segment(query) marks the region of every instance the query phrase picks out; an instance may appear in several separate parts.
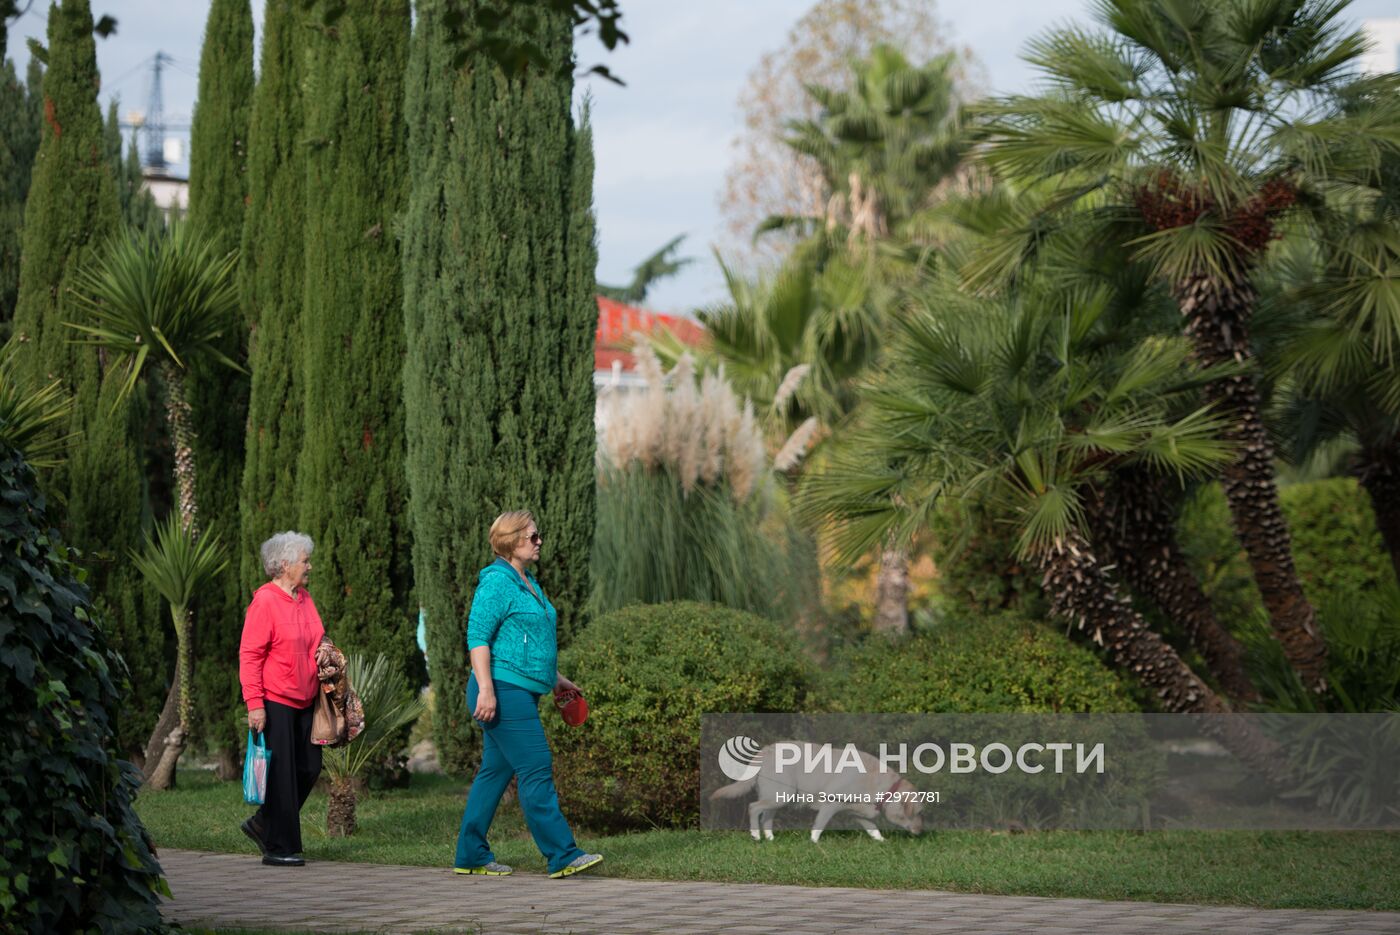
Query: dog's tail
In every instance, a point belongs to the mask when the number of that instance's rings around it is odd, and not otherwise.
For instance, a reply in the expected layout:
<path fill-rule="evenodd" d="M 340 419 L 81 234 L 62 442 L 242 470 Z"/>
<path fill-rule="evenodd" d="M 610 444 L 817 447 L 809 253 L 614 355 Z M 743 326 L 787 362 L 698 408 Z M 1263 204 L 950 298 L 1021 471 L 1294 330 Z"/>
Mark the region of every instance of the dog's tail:
<path fill-rule="evenodd" d="M 747 779 L 735 782 L 717 789 L 710 794 L 711 799 L 725 799 L 740 798 L 744 796 L 753 788 L 757 781 L 757 775 Z"/>

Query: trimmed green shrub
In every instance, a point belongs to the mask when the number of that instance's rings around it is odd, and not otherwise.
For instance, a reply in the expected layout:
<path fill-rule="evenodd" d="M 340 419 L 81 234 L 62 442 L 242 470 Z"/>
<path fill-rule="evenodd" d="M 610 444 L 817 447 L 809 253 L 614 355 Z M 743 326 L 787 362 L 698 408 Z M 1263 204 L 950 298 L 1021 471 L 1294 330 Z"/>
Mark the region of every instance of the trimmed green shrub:
<path fill-rule="evenodd" d="M 1280 491 L 1281 503 L 1292 534 L 1294 559 L 1307 596 L 1319 609 L 1338 596 L 1372 592 L 1394 582 L 1394 572 L 1375 523 L 1367 493 L 1351 478 L 1334 478 L 1288 486 Z M 1235 537 L 1224 496 L 1217 484 L 1203 488 L 1185 507 L 1178 525 L 1178 540 L 1224 624 L 1234 628 L 1253 618 L 1262 605 L 1248 565 Z"/>
<path fill-rule="evenodd" d="M 48 526 L 44 499 L 36 489 L 33 471 L 13 449 L 0 449 L 0 695 L 6 702 L 0 744 L 0 929 L 6 932 L 163 932 L 157 894 L 169 895 L 147 833 L 132 806 L 141 775 L 117 755 L 116 724 L 122 701 L 118 686 L 126 682 L 126 667 L 93 621 L 87 591 L 77 579 L 71 553 Z"/>
<path fill-rule="evenodd" d="M 979 619 L 951 619 L 899 642 L 875 636 L 836 657 L 826 681 L 823 701 L 838 711 L 853 713 L 976 713 L 1021 712 L 1105 713 L 1137 711 L 1124 680 L 1087 649 L 1051 627 L 1010 612 Z"/>
<path fill-rule="evenodd" d="M 550 711 L 544 719 L 555 756 L 555 775 L 564 812 L 572 820 L 598 832 L 658 826 L 693 826 L 698 822 L 700 717 L 702 713 L 749 712 L 794 712 L 804 709 L 811 680 L 811 668 L 796 649 L 790 633 L 771 621 L 746 612 L 690 602 L 627 607 L 594 620 L 561 656 L 560 671 L 578 684 L 588 698 L 591 714 L 584 726 L 572 729 Z"/>

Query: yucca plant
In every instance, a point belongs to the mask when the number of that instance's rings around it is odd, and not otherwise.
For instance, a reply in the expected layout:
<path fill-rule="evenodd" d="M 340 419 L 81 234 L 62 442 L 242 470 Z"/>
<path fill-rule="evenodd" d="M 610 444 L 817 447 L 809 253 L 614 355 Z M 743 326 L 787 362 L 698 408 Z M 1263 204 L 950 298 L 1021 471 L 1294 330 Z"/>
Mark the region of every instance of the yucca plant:
<path fill-rule="evenodd" d="M 72 399 L 63 392 L 60 380 L 35 388 L 18 376 L 16 362 L 17 358 L 15 345 L 12 340 L 0 349 L 0 444 L 18 450 L 32 467 L 53 467 L 62 461 L 62 454 L 74 436 L 57 434 L 56 428 L 72 411 Z"/>
<path fill-rule="evenodd" d="M 1375 178 L 1382 154 L 1400 147 L 1400 76 L 1360 77 L 1359 60 L 1368 46 L 1362 32 L 1341 25 L 1346 0 L 1099 0 L 1092 5 L 1100 30 L 1071 26 L 1053 30 L 1032 42 L 1027 57 L 1044 79 L 1041 92 L 994 101 L 984 109 L 990 120 L 982 155 L 1004 177 L 1057 190 L 1050 211 L 1089 205 L 1103 222 L 1102 236 L 1117 244 L 1128 244 L 1171 288 L 1195 355 L 1205 365 L 1250 361 L 1259 263 L 1283 226 L 1315 220 L 1327 209 L 1323 193 Z M 1222 473 L 1232 518 L 1274 627 L 1293 664 L 1314 691 L 1325 688 L 1326 646 L 1293 564 L 1289 531 L 1278 502 L 1272 442 L 1265 431 L 1259 388 L 1252 374 L 1236 372 L 1207 388 L 1238 452 Z"/>
<path fill-rule="evenodd" d="M 130 394 L 152 364 L 158 369 L 164 389 L 166 416 L 174 447 L 174 472 L 182 525 L 197 532 L 196 468 L 193 450 L 195 434 L 185 380 L 191 364 L 199 358 L 211 359 L 234 369 L 242 369 L 220 350 L 221 339 L 237 322 L 236 253 L 221 253 L 213 242 L 186 223 L 179 223 L 155 234 L 128 233 L 111 240 L 93 265 L 78 271 L 74 292 L 89 315 L 85 321 L 67 323 L 86 341 L 109 352 L 117 369 L 125 374 L 120 395 Z"/>
<path fill-rule="evenodd" d="M 403 729 L 421 716 L 426 708 L 423 700 L 414 694 L 407 681 L 385 655 L 377 654 L 371 661 L 358 654 L 347 654 L 346 672 L 350 685 L 359 697 L 363 708 L 365 727 L 359 735 L 344 746 L 325 749 L 323 762 L 330 779 L 330 791 L 327 812 L 327 834 L 346 837 L 356 831 L 356 805 L 366 771 L 382 758 L 386 744 L 399 740 Z"/>
<path fill-rule="evenodd" d="M 187 743 L 193 706 L 193 651 L 191 606 L 196 597 L 227 567 L 228 561 L 217 534 L 211 529 L 198 538 L 173 514 L 159 524 L 140 552 L 132 550 L 130 556 L 139 571 L 169 604 L 177 641 L 177 672 L 172 690 L 176 693 L 176 725 L 167 736 L 155 762 L 146 764 L 146 781 L 152 788 L 165 789 L 174 785 L 176 764 Z"/>
<path fill-rule="evenodd" d="M 196 359 L 205 358 L 238 368 L 219 348 L 222 336 L 237 322 L 238 298 L 235 279 L 236 254 L 219 252 L 213 241 L 183 222 L 154 233 L 127 233 L 108 242 L 93 264 L 77 271 L 74 292 L 87 314 L 85 321 L 67 323 L 86 341 L 106 350 L 118 371 L 125 373 L 119 397 L 131 393 L 152 365 L 158 370 L 163 388 L 166 418 L 174 449 L 173 471 L 178 497 L 178 515 L 182 529 L 198 538 L 197 469 L 194 453 L 195 432 L 185 376 Z M 146 748 L 148 763 L 158 762 L 177 724 L 178 686 L 173 684 Z"/>

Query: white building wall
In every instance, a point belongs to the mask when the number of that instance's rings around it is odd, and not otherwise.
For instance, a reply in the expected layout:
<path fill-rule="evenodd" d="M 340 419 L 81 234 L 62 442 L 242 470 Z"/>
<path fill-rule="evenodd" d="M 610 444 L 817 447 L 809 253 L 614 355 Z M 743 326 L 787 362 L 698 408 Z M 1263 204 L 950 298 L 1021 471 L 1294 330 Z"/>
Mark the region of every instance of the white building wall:
<path fill-rule="evenodd" d="M 1371 42 L 1372 48 L 1361 60 L 1362 69 L 1372 74 L 1400 71 L 1400 18 L 1385 18 L 1383 19 L 1368 19 L 1363 22 L 1363 28 Z"/>

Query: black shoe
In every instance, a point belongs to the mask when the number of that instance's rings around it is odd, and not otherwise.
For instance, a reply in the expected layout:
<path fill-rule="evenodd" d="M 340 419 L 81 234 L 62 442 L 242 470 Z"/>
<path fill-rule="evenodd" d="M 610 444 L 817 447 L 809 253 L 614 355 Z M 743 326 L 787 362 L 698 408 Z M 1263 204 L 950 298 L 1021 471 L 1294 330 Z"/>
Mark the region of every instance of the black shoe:
<path fill-rule="evenodd" d="M 286 856 L 264 855 L 262 859 L 263 864 L 271 866 L 283 866 L 288 867 L 303 866 L 306 861 L 299 855 Z"/>
<path fill-rule="evenodd" d="M 256 844 L 259 850 L 263 855 L 267 855 L 267 848 L 260 829 L 253 823 L 253 817 L 250 817 L 240 824 L 240 830 Z"/>

